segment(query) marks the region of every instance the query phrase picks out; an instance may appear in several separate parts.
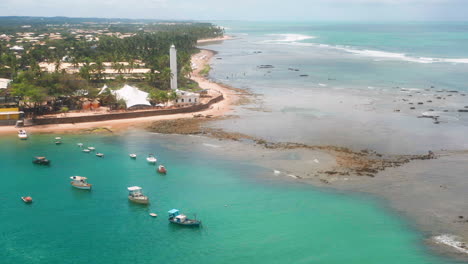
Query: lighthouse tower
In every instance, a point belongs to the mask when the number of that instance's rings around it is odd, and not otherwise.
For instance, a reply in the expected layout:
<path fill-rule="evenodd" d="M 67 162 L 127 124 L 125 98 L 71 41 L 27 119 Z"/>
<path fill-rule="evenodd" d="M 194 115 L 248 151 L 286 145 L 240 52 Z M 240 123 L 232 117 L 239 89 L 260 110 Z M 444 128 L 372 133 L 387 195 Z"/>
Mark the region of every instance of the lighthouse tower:
<path fill-rule="evenodd" d="M 174 45 L 172 45 L 170 49 L 170 60 L 171 78 L 171 88 L 172 90 L 176 90 L 178 89 L 177 80 L 177 51 Z"/>

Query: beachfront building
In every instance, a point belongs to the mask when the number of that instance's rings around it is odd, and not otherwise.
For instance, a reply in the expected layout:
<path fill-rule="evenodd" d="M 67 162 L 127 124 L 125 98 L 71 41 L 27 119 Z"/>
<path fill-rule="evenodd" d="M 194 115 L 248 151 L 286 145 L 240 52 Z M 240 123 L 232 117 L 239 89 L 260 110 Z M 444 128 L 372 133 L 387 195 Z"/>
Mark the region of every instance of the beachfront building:
<path fill-rule="evenodd" d="M 171 83 L 170 81 L 171 88 L 172 90 L 176 90 L 178 89 L 177 78 L 177 51 L 174 45 L 172 45 L 170 49 L 170 60 L 171 78 Z"/>
<path fill-rule="evenodd" d="M 116 76 L 121 75 L 125 78 L 130 79 L 144 79 L 148 73 L 151 73 L 151 69 L 145 68 L 145 63 L 139 61 L 131 65 L 127 62 L 116 62 L 118 63 L 104 62 L 102 64 L 102 70 L 101 72 L 105 79 L 115 79 Z M 59 64 L 57 69 L 57 63 L 42 62 L 38 64 L 42 71 L 47 72 L 64 71 L 69 74 L 78 74 L 80 70 L 86 64 L 82 63 L 76 64 L 65 62 Z M 90 63 L 89 66 L 95 65 L 95 63 Z M 156 70 L 155 73 L 159 73 Z M 90 73 L 93 74 L 93 72 Z"/>
<path fill-rule="evenodd" d="M 176 106 L 180 106 L 180 107 L 192 105 L 200 103 L 200 94 L 186 91 L 176 90 L 177 98 L 174 102 L 175 107 Z"/>
<path fill-rule="evenodd" d="M 22 119 L 23 119 L 24 113 L 25 112 L 19 111 L 19 108 L 0 108 L 0 126 L 3 125 L 14 125 L 18 123 L 16 122 Z"/>
<path fill-rule="evenodd" d="M 2 78 L 0 78 L 0 89 L 6 89 L 11 81 L 10 79 Z"/>

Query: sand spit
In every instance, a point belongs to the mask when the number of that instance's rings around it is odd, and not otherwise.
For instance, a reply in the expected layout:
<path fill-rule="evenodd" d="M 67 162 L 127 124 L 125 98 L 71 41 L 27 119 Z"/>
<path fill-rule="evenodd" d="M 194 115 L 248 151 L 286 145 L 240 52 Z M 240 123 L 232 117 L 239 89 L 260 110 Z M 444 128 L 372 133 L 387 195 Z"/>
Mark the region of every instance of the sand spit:
<path fill-rule="evenodd" d="M 153 132 L 167 134 L 197 135 L 201 135 L 223 140 L 227 140 L 251 142 L 258 147 L 274 150 L 292 150 L 301 149 L 317 151 L 321 151 L 333 156 L 336 158 L 336 165 L 328 168 L 322 171 L 317 171 L 316 175 L 320 174 L 342 176 L 363 176 L 374 177 L 379 172 L 391 167 L 397 167 L 407 163 L 413 160 L 425 160 L 435 158 L 435 154 L 409 155 L 383 155 L 371 150 L 354 151 L 348 148 L 333 146 L 313 146 L 305 144 L 289 142 L 269 142 L 263 139 L 257 138 L 241 133 L 224 131 L 223 129 L 210 127 L 208 123 L 230 117 L 213 118 L 208 119 L 199 117 L 197 118 L 188 118 L 172 120 L 160 120 L 147 127 L 148 130 Z M 294 176 L 297 178 L 303 178 L 303 176 Z"/>

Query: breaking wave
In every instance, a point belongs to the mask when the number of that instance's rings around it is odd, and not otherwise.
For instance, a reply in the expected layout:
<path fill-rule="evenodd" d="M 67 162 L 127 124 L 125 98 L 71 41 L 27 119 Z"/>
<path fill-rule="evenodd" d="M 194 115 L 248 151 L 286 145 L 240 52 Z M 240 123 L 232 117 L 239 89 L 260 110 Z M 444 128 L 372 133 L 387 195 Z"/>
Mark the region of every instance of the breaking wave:
<path fill-rule="evenodd" d="M 397 60 L 418 63 L 422 63 L 426 64 L 433 63 L 464 63 L 464 64 L 468 63 L 468 58 L 440 58 L 422 57 L 418 57 L 410 56 L 404 53 L 399 53 L 382 51 L 365 49 L 358 49 L 346 46 L 335 46 L 323 44 L 317 44 L 317 46 L 332 49 L 340 50 L 349 53 L 365 57 L 371 57 L 384 60 Z"/>
<path fill-rule="evenodd" d="M 361 49 L 349 46 L 334 45 L 306 42 L 302 42 L 305 40 L 314 39 L 318 38 L 316 36 L 300 34 L 294 34 L 268 34 L 267 36 L 275 37 L 275 39 L 264 40 L 262 43 L 275 44 L 302 46 L 308 46 L 339 50 L 348 53 L 364 57 L 368 57 L 375 58 L 376 61 L 383 60 L 393 60 L 427 64 L 434 63 L 445 63 L 464 64 L 468 64 L 468 58 L 441 58 L 423 57 L 411 56 L 404 53 L 391 52 L 367 49 Z"/>

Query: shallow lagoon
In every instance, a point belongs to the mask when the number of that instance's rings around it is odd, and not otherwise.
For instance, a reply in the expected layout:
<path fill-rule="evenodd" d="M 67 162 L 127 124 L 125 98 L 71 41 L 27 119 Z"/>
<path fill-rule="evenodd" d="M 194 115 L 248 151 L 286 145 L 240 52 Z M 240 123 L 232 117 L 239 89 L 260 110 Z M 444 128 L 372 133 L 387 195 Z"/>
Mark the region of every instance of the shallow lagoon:
<path fill-rule="evenodd" d="M 412 230 L 399 215 L 388 210 L 380 201 L 367 196 L 345 194 L 317 189 L 311 186 L 268 177 L 271 172 L 251 165 L 214 156 L 198 150 L 207 147 L 199 141 L 184 142 L 183 151 L 178 148 L 180 142 L 159 135 L 138 132 L 119 136 L 63 136 L 63 145 L 55 146 L 52 135 L 32 135 L 28 141 L 19 141 L 13 136 L 0 139 L 1 174 L 3 181 L 0 210 L 2 216 L 0 256 L 4 263 L 120 263 L 133 261 L 140 263 L 316 263 L 454 263 L 447 260 L 431 255 L 423 244 L 424 236 Z M 169 224 L 165 213 L 174 207 L 189 214 L 195 213 L 204 222 L 201 229 L 183 228 Z M 128 202 L 126 186 L 140 185 L 152 201 L 148 207 Z M 72 188 L 69 183 L 71 175 L 87 176 L 94 189 L 90 192 Z M 169 171 L 165 177 L 156 173 L 156 166 L 149 165 L 144 158 L 153 152 Z M 105 153 L 105 159 L 80 152 L 77 142 L 96 147 L 97 151 Z M 50 167 L 35 166 L 30 162 L 34 155 L 45 155 L 53 162 Z M 35 199 L 32 205 L 24 204 L 19 197 L 24 195 L 30 195 Z M 136 160 L 129 159 L 128 154 L 133 152 L 139 155 Z M 149 217 L 150 212 L 159 213 L 157 218 Z"/>

